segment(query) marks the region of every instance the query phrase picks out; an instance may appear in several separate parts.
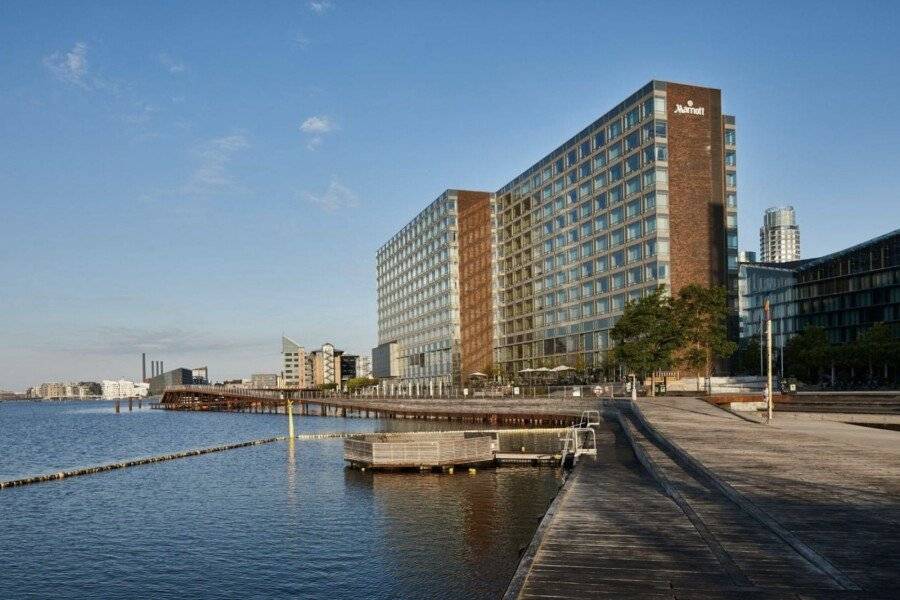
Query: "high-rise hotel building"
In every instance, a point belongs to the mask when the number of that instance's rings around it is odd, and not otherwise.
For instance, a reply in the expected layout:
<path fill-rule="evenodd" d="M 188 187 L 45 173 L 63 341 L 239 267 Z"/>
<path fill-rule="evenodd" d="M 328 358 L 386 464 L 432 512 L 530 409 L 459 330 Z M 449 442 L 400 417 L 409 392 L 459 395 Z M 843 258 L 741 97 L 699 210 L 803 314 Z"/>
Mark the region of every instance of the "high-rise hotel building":
<path fill-rule="evenodd" d="M 373 372 L 376 377 L 395 377 L 406 383 L 418 384 L 421 389 L 437 391 L 493 364 L 493 350 L 496 340 L 495 211 L 493 197 L 489 192 L 447 190 L 382 246 L 377 253 L 378 327 L 379 347 L 373 350 Z"/>
<path fill-rule="evenodd" d="M 609 345 L 609 332 L 628 301 L 640 298 L 662 285 L 672 294 L 690 283 L 727 286 L 734 306 L 736 295 L 737 253 L 735 119 L 722 114 L 720 90 L 653 80 L 497 191 L 498 214 L 499 307 L 500 313 L 498 360 L 504 371 L 510 375 L 524 368 L 565 364 L 599 365 Z"/>
<path fill-rule="evenodd" d="M 638 299 L 662 285 L 672 294 L 690 283 L 725 286 L 735 308 L 737 288 L 737 221 L 735 120 L 721 112 L 721 91 L 714 89 L 653 80 L 494 193 L 447 191 L 378 251 L 379 344 L 396 343 L 401 357 L 399 378 L 406 380 L 436 377 L 453 384 L 494 362 L 509 376 L 525 368 L 566 364 L 600 365 L 609 347 L 609 332 L 628 301 Z M 468 220 L 466 206 L 478 205 Z"/>

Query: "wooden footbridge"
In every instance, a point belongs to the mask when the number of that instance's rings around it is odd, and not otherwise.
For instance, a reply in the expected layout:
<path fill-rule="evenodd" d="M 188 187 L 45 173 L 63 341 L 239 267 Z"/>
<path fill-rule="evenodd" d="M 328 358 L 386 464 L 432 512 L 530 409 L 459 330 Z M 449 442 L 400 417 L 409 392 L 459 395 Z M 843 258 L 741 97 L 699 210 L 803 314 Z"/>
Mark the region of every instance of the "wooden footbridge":
<path fill-rule="evenodd" d="M 590 398 L 529 398 L 525 397 L 472 399 L 428 397 L 382 397 L 327 395 L 296 390 L 253 390 L 215 386 L 186 385 L 167 387 L 158 403 L 152 407 L 167 410 L 245 412 L 252 413 L 286 413 L 289 401 L 303 415 L 376 418 L 447 420 L 517 426 L 567 426 L 578 420 L 583 411 L 596 408 L 597 400 Z"/>

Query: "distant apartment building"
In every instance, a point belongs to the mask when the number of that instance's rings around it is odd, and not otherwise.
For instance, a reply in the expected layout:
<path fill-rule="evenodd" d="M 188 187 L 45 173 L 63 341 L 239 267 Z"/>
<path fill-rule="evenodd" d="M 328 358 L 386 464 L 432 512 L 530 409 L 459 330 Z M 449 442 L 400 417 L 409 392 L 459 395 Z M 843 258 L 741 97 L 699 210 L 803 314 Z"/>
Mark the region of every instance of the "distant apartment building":
<path fill-rule="evenodd" d="M 307 366 L 307 354 L 304 348 L 290 338 L 282 336 L 282 378 L 284 387 L 289 388 L 303 389 L 312 385 L 312 375 Z"/>
<path fill-rule="evenodd" d="M 795 261 L 801 259 L 800 246 L 800 233 L 796 221 L 795 212 L 793 206 L 773 207 L 766 210 L 764 214 L 763 225 L 760 229 L 760 261 L 764 263 L 782 263 Z"/>
<path fill-rule="evenodd" d="M 310 363 L 312 372 L 312 382 L 313 386 L 337 385 L 341 382 L 342 375 L 341 366 L 341 359 L 343 351 L 335 349 L 333 344 L 327 342 L 322 345 L 321 349 L 310 352 L 308 359 Z"/>
<path fill-rule="evenodd" d="M 373 369 L 376 377 L 394 377 L 434 388 L 457 384 L 468 374 L 493 362 L 495 280 L 493 271 L 495 242 L 495 204 L 491 193 L 450 189 L 444 192 L 386 242 L 377 252 L 378 328 L 379 346 L 373 352 Z"/>
<path fill-rule="evenodd" d="M 278 381 L 279 377 L 277 374 L 257 373 L 251 375 L 251 385 L 253 389 L 272 389 L 280 386 Z"/>
<path fill-rule="evenodd" d="M 198 385 L 209 385 L 208 366 L 202 366 L 204 367 L 192 368 L 192 376 L 193 384 Z"/>
<path fill-rule="evenodd" d="M 358 377 L 372 377 L 372 369 L 371 358 L 368 356 L 359 355 L 361 356 L 357 356 L 356 375 Z"/>
<path fill-rule="evenodd" d="M 106 400 L 145 397 L 149 394 L 149 383 L 135 382 L 123 379 L 118 380 L 103 380 L 101 383 L 101 397 Z"/>
<path fill-rule="evenodd" d="M 886 323 L 895 337 L 900 338 L 900 229 L 823 257 L 776 265 L 770 264 L 740 265 L 740 312 L 742 337 L 760 336 L 763 332 L 764 302 L 769 299 L 773 323 L 773 347 L 783 347 L 791 336 L 811 326 L 823 327 L 831 343 L 851 343 L 864 331 L 876 323 Z"/>
<path fill-rule="evenodd" d="M 322 345 L 320 349 L 307 352 L 305 348 L 286 336 L 282 336 L 282 366 L 281 382 L 286 388 L 305 389 L 326 385 L 339 384 L 342 376 L 341 363 L 344 352 L 335 348 L 333 344 L 327 342 Z"/>
<path fill-rule="evenodd" d="M 27 396 L 32 397 L 46 399 L 86 399 L 99 397 L 101 394 L 100 384 L 95 382 L 80 382 L 76 383 L 54 382 L 46 382 L 28 389 Z"/>

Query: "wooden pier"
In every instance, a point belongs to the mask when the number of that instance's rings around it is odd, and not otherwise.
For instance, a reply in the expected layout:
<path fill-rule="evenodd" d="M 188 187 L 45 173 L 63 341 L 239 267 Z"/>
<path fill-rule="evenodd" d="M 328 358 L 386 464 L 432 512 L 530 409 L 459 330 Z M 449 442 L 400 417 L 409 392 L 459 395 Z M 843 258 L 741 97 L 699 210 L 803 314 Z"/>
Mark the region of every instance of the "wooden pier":
<path fill-rule="evenodd" d="M 847 444 L 854 434 L 845 432 L 838 441 L 830 430 L 815 436 L 785 426 L 777 428 L 749 422 L 697 399 L 642 399 L 633 412 L 629 402 L 607 404 L 605 417 L 610 429 L 600 432 L 596 462 L 589 457 L 582 459 L 547 512 L 508 589 L 505 598 L 792 598 L 894 598 L 900 581 L 900 557 L 898 447 L 884 442 L 877 448 L 852 448 Z M 865 460 L 851 458 L 857 450 Z"/>

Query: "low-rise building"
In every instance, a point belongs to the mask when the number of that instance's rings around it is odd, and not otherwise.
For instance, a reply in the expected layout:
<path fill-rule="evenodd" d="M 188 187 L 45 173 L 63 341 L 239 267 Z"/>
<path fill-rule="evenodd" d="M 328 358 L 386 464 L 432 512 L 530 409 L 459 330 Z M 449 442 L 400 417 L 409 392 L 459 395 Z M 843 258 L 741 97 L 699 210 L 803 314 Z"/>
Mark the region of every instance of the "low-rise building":
<path fill-rule="evenodd" d="M 280 377 L 276 374 L 261 373 L 251 374 L 251 387 L 254 389 L 271 389 L 279 387 L 278 378 Z"/>
<path fill-rule="evenodd" d="M 117 380 L 105 380 L 101 382 L 101 397 L 106 400 L 128 398 L 147 397 L 149 390 L 149 383 L 135 382 L 123 379 Z"/>
<path fill-rule="evenodd" d="M 193 382 L 193 374 L 191 369 L 183 368 L 179 368 L 156 375 L 149 380 L 149 394 L 154 396 L 161 395 L 167 386 L 182 385 L 191 385 Z"/>
<path fill-rule="evenodd" d="M 890 326 L 894 336 L 900 338 L 900 228 L 889 233 L 819 258 L 783 263 L 741 264 L 739 277 L 741 337 L 762 336 L 764 303 L 769 300 L 773 317 L 773 347 L 783 347 L 791 336 L 811 326 L 823 327 L 831 343 L 846 343 L 855 341 L 859 334 L 878 322 Z"/>

